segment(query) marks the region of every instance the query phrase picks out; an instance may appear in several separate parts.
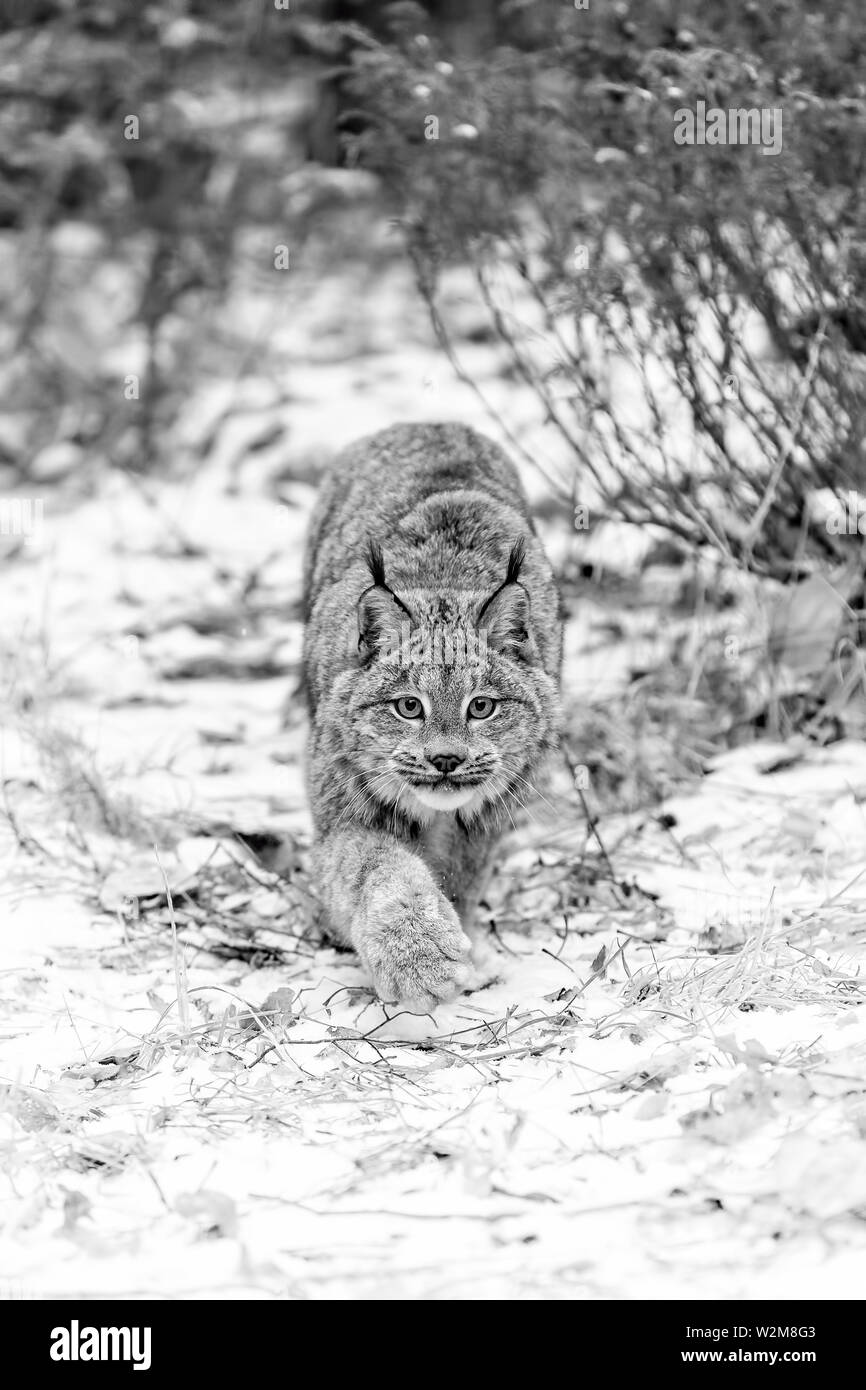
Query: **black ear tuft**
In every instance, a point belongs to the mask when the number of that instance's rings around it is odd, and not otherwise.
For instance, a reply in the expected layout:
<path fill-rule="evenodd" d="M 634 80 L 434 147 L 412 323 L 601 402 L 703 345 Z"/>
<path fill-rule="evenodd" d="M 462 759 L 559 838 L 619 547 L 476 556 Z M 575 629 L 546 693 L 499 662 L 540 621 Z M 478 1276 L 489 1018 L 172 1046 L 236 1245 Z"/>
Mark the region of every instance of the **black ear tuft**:
<path fill-rule="evenodd" d="M 509 556 L 506 579 L 506 584 L 517 583 L 525 560 L 525 538 L 521 536 L 512 548 Z"/>
<path fill-rule="evenodd" d="M 365 660 L 377 652 L 384 654 L 398 650 L 399 643 L 414 620 L 412 612 L 386 582 L 382 548 L 378 541 L 371 539 L 367 546 L 364 558 L 373 583 L 360 594 L 357 606 L 358 628 L 358 649 Z"/>
<path fill-rule="evenodd" d="M 384 561 L 381 546 L 378 541 L 371 539 L 368 544 L 365 557 L 374 585 L 385 587 L 385 574 Z"/>
<path fill-rule="evenodd" d="M 522 535 L 514 545 L 511 550 L 508 561 L 506 577 L 502 584 L 491 594 L 481 608 L 476 618 L 476 624 L 480 622 L 494 602 L 508 587 L 519 583 L 519 578 L 525 559 L 525 541 Z"/>
<path fill-rule="evenodd" d="M 476 627 L 486 632 L 489 647 L 517 659 L 525 659 L 531 648 L 530 627 L 530 600 L 528 592 L 519 579 L 525 559 L 525 541 L 521 536 L 511 550 L 508 561 L 506 578 L 482 605 L 475 619 Z"/>

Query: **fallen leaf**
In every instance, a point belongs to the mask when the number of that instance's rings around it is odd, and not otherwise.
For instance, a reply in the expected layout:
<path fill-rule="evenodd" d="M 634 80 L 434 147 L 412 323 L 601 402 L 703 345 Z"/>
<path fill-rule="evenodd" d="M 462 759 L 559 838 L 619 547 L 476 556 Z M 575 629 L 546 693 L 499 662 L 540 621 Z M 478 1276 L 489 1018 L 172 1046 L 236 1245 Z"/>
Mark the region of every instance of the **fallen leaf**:
<path fill-rule="evenodd" d="M 785 665 L 791 670 L 808 673 L 824 670 L 829 662 L 849 617 L 850 609 L 842 595 L 822 576 L 816 574 L 786 590 L 772 618 L 768 643 L 769 655 L 774 662 Z"/>
<path fill-rule="evenodd" d="M 175 1206 L 179 1214 L 195 1222 L 202 1237 L 230 1237 L 236 1235 L 238 1227 L 238 1218 L 235 1202 L 226 1194 L 207 1189 L 203 1189 L 193 1193 L 179 1194 Z"/>
<path fill-rule="evenodd" d="M 779 1183 L 787 1202 L 797 1210 L 824 1219 L 861 1209 L 866 1210 L 866 1142 L 852 1138 L 833 1141 L 799 1134 L 785 1137 L 775 1160 Z"/>

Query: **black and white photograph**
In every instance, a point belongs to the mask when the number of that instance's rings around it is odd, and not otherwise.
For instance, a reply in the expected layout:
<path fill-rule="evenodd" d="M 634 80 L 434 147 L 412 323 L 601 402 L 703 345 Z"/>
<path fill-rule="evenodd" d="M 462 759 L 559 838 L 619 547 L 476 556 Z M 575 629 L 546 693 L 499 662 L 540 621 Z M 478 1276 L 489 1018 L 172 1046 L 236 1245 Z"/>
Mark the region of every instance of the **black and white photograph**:
<path fill-rule="evenodd" d="M 22 1304 L 60 1304 L 32 1364 L 117 1360 L 156 1373 L 173 1363 L 144 1304 L 319 1302 L 576 1302 L 614 1305 L 605 1336 L 622 1340 L 637 1304 L 701 1307 L 665 1332 L 668 1361 L 821 1362 L 820 1307 L 863 1299 L 866 1268 L 866 11 L 859 0 L 228 0 L 0 0 L 0 1305 L 10 1326 Z"/>

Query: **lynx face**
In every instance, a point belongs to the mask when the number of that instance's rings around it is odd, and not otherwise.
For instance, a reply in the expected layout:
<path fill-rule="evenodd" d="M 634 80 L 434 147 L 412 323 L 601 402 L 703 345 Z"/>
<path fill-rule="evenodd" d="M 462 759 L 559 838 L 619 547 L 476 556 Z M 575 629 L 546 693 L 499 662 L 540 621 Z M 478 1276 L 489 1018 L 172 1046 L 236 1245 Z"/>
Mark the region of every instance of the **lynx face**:
<path fill-rule="evenodd" d="M 447 666 L 421 662 L 399 663 L 375 659 L 361 675 L 348 712 L 357 727 L 352 743 L 369 792 L 381 804 L 392 804 L 428 820 L 432 812 L 460 810 L 464 818 L 476 815 L 487 804 L 500 802 L 504 791 L 523 801 L 527 785 L 527 771 L 536 759 L 538 747 L 546 732 L 542 703 L 517 664 L 492 650 L 485 661 Z"/>
<path fill-rule="evenodd" d="M 519 582 L 521 555 L 517 548 L 502 583 L 491 594 L 399 595 L 388 587 L 375 555 L 369 560 L 373 583 L 359 605 L 358 626 L 361 660 L 347 715 L 356 726 L 350 741 L 371 802 L 405 812 L 424 823 L 436 812 L 459 812 L 465 822 L 487 811 L 507 810 L 506 796 L 523 802 L 531 788 L 529 773 L 550 733 L 542 686 L 545 679 L 536 666 L 529 630 L 528 594 Z"/>

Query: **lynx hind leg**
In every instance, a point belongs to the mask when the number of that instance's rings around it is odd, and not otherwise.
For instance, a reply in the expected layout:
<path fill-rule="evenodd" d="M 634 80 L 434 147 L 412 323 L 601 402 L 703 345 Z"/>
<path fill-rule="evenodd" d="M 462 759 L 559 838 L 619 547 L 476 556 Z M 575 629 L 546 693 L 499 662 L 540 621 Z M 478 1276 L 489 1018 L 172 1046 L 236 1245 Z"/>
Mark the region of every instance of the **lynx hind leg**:
<path fill-rule="evenodd" d="M 378 994 L 383 1001 L 396 1003 L 413 1012 L 426 1013 L 460 993 L 470 980 L 469 956 L 471 944 L 453 907 L 437 887 L 427 867 L 416 857 L 404 851 L 369 874 L 361 909 L 352 933 L 354 944 L 371 974 Z"/>

